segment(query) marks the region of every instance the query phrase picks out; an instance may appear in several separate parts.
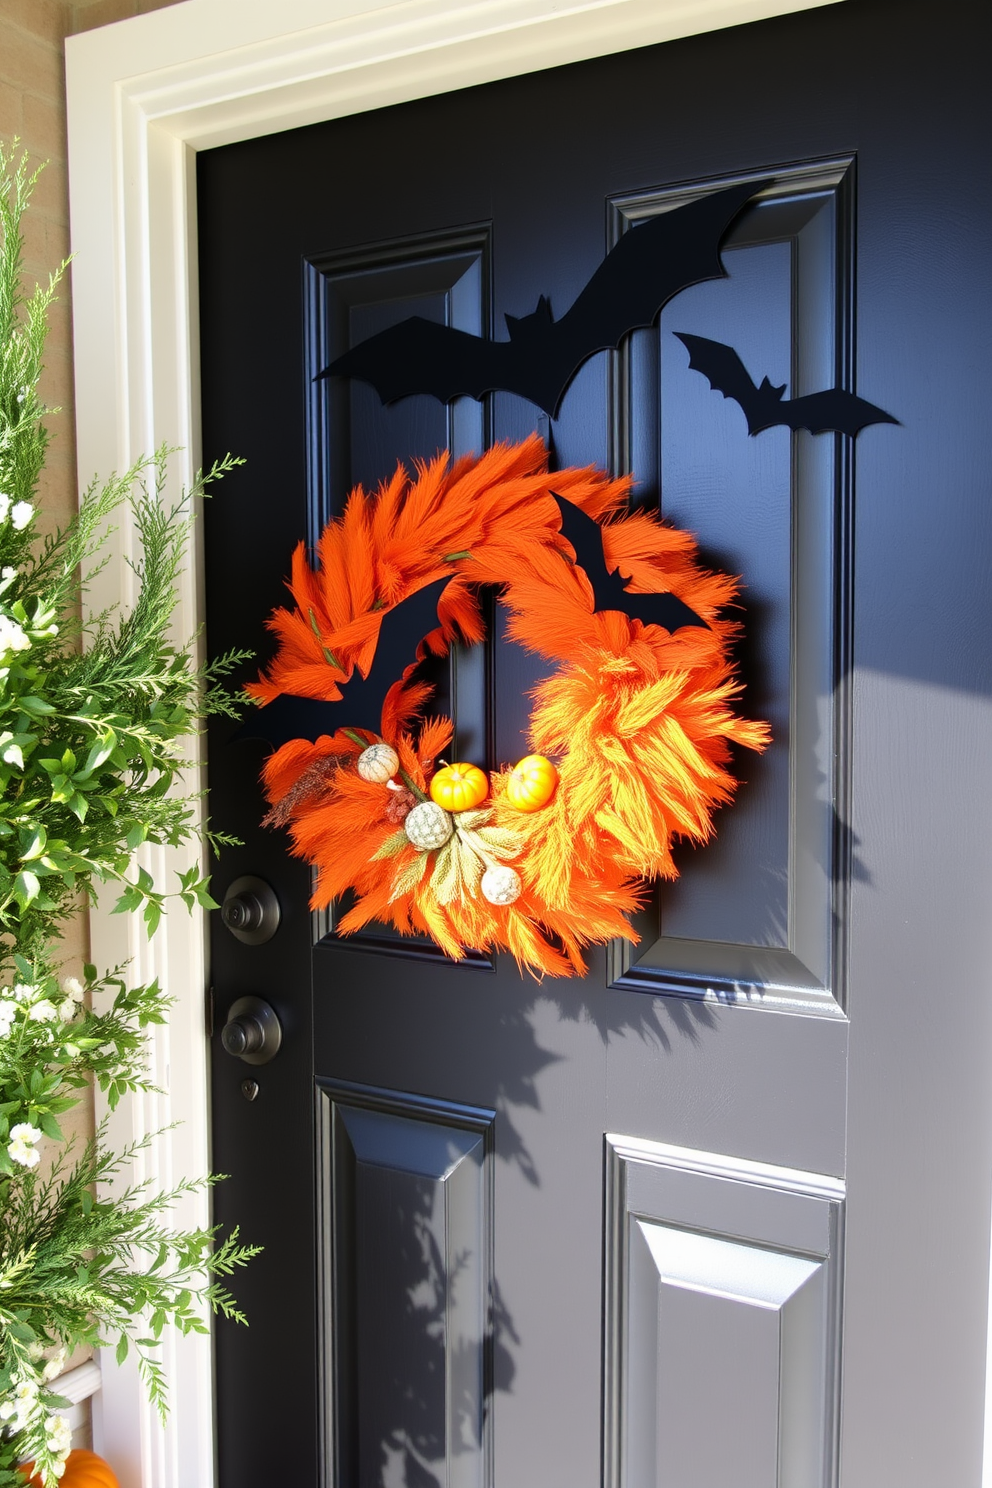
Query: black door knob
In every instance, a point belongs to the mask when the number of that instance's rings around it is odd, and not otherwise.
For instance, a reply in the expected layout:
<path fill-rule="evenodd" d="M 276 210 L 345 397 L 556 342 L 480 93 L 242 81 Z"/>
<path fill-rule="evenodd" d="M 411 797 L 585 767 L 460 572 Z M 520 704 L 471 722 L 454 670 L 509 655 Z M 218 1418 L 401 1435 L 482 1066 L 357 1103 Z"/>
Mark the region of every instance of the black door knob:
<path fill-rule="evenodd" d="M 273 937 L 280 923 L 280 907 L 274 891 L 264 880 L 248 874 L 237 879 L 227 889 L 221 908 L 222 923 L 238 940 L 251 945 L 263 944 Z"/>
<path fill-rule="evenodd" d="M 238 998 L 231 1007 L 221 1034 L 221 1042 L 226 1052 L 250 1064 L 258 1065 L 270 1062 L 281 1046 L 282 1029 L 278 1017 L 270 1005 L 254 995 Z"/>

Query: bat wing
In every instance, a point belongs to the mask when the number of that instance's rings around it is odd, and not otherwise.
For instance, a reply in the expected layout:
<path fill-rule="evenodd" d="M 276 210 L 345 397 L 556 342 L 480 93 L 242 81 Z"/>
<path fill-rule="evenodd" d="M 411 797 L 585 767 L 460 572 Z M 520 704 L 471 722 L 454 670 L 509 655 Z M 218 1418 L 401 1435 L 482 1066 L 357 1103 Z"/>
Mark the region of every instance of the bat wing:
<path fill-rule="evenodd" d="M 895 417 L 860 397 L 841 389 L 832 389 L 782 402 L 779 414 L 772 422 L 786 424 L 792 429 L 806 429 L 815 434 L 829 431 L 842 432 L 855 437 L 863 427 L 878 423 L 899 424 Z"/>
<path fill-rule="evenodd" d="M 683 626 L 706 627 L 706 623 L 686 604 L 671 593 L 640 594 L 627 591 L 619 573 L 608 571 L 604 556 L 601 526 L 567 499 L 554 495 L 561 514 L 561 532 L 574 549 L 577 563 L 585 572 L 593 589 L 595 611 L 617 610 L 645 624 L 657 624 L 672 632 Z"/>
<path fill-rule="evenodd" d="M 446 404 L 461 395 L 480 399 L 489 391 L 510 386 L 519 374 L 521 351 L 510 342 L 493 342 L 415 315 L 363 341 L 324 368 L 317 378 L 336 376 L 360 379 L 373 385 L 385 405 L 415 393 L 428 393 Z"/>
<path fill-rule="evenodd" d="M 630 330 L 653 324 L 664 304 L 684 287 L 724 275 L 719 245 L 734 218 L 766 181 L 727 188 L 657 216 L 624 235 L 595 272 L 566 315 L 557 323 L 540 313 L 515 322 L 516 336 L 505 342 L 490 341 L 414 316 L 363 341 L 324 368 L 318 375 L 350 377 L 370 382 L 386 405 L 414 393 L 427 393 L 446 403 L 461 395 L 480 399 L 489 391 L 502 390 L 520 394 L 556 418 L 564 393 L 581 365 L 599 350 L 615 348 Z"/>
<path fill-rule="evenodd" d="M 670 592 L 654 593 L 632 593 L 624 589 L 623 612 L 644 624 L 656 624 L 672 633 L 683 627 L 708 628 L 706 622 L 683 601 Z"/>
<path fill-rule="evenodd" d="M 750 433 L 758 432 L 753 421 L 758 412 L 759 391 L 735 350 L 727 345 L 706 338 L 685 333 L 675 332 L 676 337 L 683 342 L 689 353 L 689 367 L 700 372 L 708 379 L 713 390 L 721 392 L 724 397 L 738 402 L 747 418 Z M 780 391 L 775 398 L 777 403 Z"/>
<path fill-rule="evenodd" d="M 790 400 L 783 399 L 785 385 L 776 388 L 766 377 L 757 387 L 734 348 L 707 338 L 675 332 L 688 350 L 690 368 L 701 372 L 709 381 L 712 388 L 740 404 L 748 423 L 749 434 L 754 435 L 774 426 L 809 430 L 814 433 L 834 431 L 855 435 L 866 425 L 882 422 L 899 423 L 893 416 L 851 393 L 837 388 Z"/>
<path fill-rule="evenodd" d="M 344 698 L 336 705 L 341 711 L 341 722 L 354 727 L 376 731 L 380 728 L 382 706 L 387 693 L 393 684 L 401 679 L 406 668 L 416 663 L 418 649 L 423 638 L 438 626 L 437 605 L 451 576 L 447 575 L 422 588 L 384 613 L 371 668 L 367 677 L 354 676 L 344 689 Z"/>
<path fill-rule="evenodd" d="M 331 702 L 285 694 L 258 708 L 233 736 L 235 740 L 259 738 L 277 748 L 290 739 L 302 738 L 314 742 L 322 735 L 327 735 L 344 726 L 377 732 L 380 726 L 382 706 L 389 689 L 416 660 L 420 641 L 438 625 L 437 604 L 450 576 L 445 576 L 431 583 L 383 613 L 373 661 L 367 678 L 356 672 L 348 682 L 342 684 L 343 698 Z"/>
<path fill-rule="evenodd" d="M 600 265 L 565 316 L 554 327 L 550 343 L 554 349 L 554 367 L 548 366 L 548 379 L 554 383 L 554 394 L 548 389 L 541 405 L 555 416 L 568 385 L 583 362 L 599 350 L 616 348 L 630 331 L 653 325 L 665 304 L 684 289 L 701 282 L 726 276 L 719 248 L 731 224 L 752 197 L 770 183 L 758 181 L 723 189 L 653 217 L 625 233 Z"/>

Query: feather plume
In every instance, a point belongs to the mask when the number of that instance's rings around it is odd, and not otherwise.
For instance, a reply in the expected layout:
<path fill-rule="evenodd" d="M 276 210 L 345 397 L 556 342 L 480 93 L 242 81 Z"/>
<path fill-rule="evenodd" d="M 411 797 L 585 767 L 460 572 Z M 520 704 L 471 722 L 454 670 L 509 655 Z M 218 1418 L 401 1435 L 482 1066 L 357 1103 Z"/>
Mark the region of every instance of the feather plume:
<path fill-rule="evenodd" d="M 288 823 L 293 852 L 317 867 L 313 904 L 324 907 L 349 890 L 356 900 L 337 926 L 346 935 L 373 921 L 390 922 L 402 933 L 427 933 L 453 959 L 469 950 L 507 952 L 536 975 L 583 974 L 587 948 L 617 938 L 636 939 L 627 918 L 644 901 L 646 879 L 676 877 L 671 846 L 680 838 L 704 843 L 713 833 L 713 811 L 733 798 L 730 744 L 762 750 L 770 740 L 767 725 L 739 718 L 733 707 L 740 690 L 728 652 L 740 626 L 724 613 L 737 597 L 738 580 L 700 568 L 694 538 L 643 513 L 624 513 L 630 480 L 613 481 L 595 468 L 547 473 L 545 448 L 537 436 L 450 464 L 447 455 L 397 471 L 370 496 L 358 487 L 319 539 L 319 568 L 311 569 L 301 544 L 294 554 L 288 584 L 294 607 L 277 610 L 268 623 L 280 648 L 251 691 L 263 703 L 284 691 L 334 699 L 355 668 L 368 673 L 383 611 L 443 574 L 451 575 L 425 648 L 442 655 L 457 633 L 471 642 L 484 634 L 478 587 L 498 585 L 511 638 L 555 664 L 556 671 L 535 688 L 529 747 L 558 759 L 559 787 L 543 810 L 523 815 L 508 802 L 505 773 L 495 774 L 486 816 L 438 853 L 424 855 L 403 839 L 396 790 L 360 778 L 353 764 L 365 741 L 357 732 L 286 744 L 265 763 L 264 779 L 272 823 Z M 708 622 L 673 634 L 612 611 L 595 614 L 590 586 L 560 532 L 555 491 L 602 523 L 604 555 L 633 591 L 674 593 Z M 409 800 L 425 797 L 437 757 L 451 744 L 450 719 L 420 719 L 430 690 L 408 670 L 386 694 L 381 734 L 398 751 L 402 788 Z M 523 890 L 514 905 L 494 907 L 476 891 L 485 858 L 501 862 L 510 853 Z"/>

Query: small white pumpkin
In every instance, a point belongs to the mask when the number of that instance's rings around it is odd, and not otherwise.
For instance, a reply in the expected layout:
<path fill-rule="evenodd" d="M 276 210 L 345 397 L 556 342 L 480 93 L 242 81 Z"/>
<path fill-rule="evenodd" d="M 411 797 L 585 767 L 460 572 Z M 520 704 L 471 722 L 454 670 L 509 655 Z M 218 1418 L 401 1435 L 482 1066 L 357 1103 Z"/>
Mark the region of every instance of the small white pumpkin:
<path fill-rule="evenodd" d="M 451 815 L 433 801 L 425 801 L 420 803 L 411 809 L 403 823 L 406 834 L 411 843 L 421 851 L 430 851 L 441 848 L 451 837 L 453 830 L 453 823 Z"/>
<path fill-rule="evenodd" d="M 369 782 L 384 783 L 392 778 L 399 768 L 400 763 L 398 753 L 387 743 L 373 743 L 362 751 L 357 760 L 357 769 L 360 777 Z"/>
<path fill-rule="evenodd" d="M 520 877 L 514 869 L 506 865 L 496 865 L 486 869 L 482 876 L 480 885 L 483 896 L 492 904 L 498 906 L 507 906 L 515 902 L 520 896 L 522 889 Z"/>

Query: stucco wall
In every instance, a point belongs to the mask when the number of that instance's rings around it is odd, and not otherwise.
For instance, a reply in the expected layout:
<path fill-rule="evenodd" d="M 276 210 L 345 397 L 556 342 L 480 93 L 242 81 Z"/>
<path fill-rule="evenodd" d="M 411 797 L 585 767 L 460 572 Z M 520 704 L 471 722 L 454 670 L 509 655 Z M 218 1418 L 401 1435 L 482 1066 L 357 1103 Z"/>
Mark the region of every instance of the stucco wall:
<path fill-rule="evenodd" d="M 42 278 L 68 254 L 67 156 L 63 51 L 64 37 L 159 8 L 175 0 L 29 0 L 0 0 L 0 135 L 7 145 L 18 135 L 34 162 L 49 161 L 39 182 L 27 223 L 26 266 L 29 274 Z M 42 492 L 42 504 L 51 521 L 65 516 L 73 507 L 76 497 L 72 405 L 70 290 L 67 284 L 53 316 L 44 387 L 46 402 L 63 410 L 50 424 L 54 435 Z"/>
<path fill-rule="evenodd" d="M 0 137 L 7 148 L 18 138 L 34 164 L 45 163 L 25 225 L 25 268 L 30 279 L 44 279 L 69 253 L 66 120 L 63 51 L 64 37 L 164 7 L 174 0 L 29 0 L 0 0 Z M 62 523 L 75 507 L 77 490 L 73 406 L 70 270 L 53 313 L 42 390 L 46 405 L 62 410 L 50 419 L 51 445 L 40 493 L 41 527 Z M 81 919 L 70 925 L 65 948 L 70 961 L 81 962 L 86 954 L 85 922 Z M 83 1104 L 64 1125 L 87 1136 L 93 1127 L 92 1106 Z M 75 1445 L 89 1445 L 88 1411 L 84 1409 L 82 1425 L 74 1436 Z M 96 472 L 81 472 L 86 479 Z"/>

